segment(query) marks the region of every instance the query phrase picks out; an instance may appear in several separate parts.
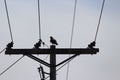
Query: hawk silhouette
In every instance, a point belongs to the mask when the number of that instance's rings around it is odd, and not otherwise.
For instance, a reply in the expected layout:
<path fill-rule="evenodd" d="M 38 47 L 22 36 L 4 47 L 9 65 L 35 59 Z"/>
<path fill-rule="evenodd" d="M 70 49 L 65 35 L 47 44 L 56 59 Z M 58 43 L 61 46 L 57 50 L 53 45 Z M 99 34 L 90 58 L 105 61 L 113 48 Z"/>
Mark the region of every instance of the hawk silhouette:
<path fill-rule="evenodd" d="M 55 45 L 58 45 L 57 41 L 51 36 L 50 37 L 50 42 Z"/>

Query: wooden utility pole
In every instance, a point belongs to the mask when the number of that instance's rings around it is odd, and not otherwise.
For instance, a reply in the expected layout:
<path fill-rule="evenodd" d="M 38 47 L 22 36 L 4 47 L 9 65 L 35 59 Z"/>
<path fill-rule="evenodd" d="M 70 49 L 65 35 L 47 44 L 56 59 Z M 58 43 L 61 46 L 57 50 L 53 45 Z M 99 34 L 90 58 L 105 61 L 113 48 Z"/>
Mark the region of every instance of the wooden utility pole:
<path fill-rule="evenodd" d="M 55 45 L 51 45 L 49 50 L 49 48 L 45 48 L 41 49 L 43 48 L 31 49 L 13 49 L 8 47 L 6 50 L 5 54 L 8 55 L 21 55 L 19 54 L 25 55 L 38 62 L 50 68 L 50 80 L 56 80 L 56 67 L 57 67 L 65 63 L 66 62 L 67 62 L 72 59 L 79 55 L 84 54 L 95 54 L 100 51 L 99 50 L 98 48 L 56 48 L 56 47 Z M 72 56 L 68 58 L 57 64 L 56 63 L 56 55 L 59 54 L 73 54 Z M 49 54 L 50 56 L 50 63 L 44 61 L 32 55 L 34 54 L 38 54 L 36 55 L 41 54 L 45 55 L 43 54 Z"/>

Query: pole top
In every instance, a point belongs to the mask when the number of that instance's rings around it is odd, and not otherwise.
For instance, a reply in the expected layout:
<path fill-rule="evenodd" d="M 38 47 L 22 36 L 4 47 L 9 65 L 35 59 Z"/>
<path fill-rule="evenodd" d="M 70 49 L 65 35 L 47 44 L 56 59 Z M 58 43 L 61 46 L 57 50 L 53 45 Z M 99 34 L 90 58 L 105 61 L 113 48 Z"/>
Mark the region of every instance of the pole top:
<path fill-rule="evenodd" d="M 50 49 L 55 49 L 57 47 L 54 45 L 50 45 Z"/>

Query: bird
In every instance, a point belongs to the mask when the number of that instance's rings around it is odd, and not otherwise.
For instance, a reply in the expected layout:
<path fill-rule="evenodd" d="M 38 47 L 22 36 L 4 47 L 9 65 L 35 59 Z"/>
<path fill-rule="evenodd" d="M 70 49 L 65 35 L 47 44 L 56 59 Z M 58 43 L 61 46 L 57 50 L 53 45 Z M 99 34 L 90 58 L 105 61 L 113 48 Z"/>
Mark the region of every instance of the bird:
<path fill-rule="evenodd" d="M 50 37 L 50 42 L 54 45 L 58 45 L 57 41 L 51 36 Z"/>

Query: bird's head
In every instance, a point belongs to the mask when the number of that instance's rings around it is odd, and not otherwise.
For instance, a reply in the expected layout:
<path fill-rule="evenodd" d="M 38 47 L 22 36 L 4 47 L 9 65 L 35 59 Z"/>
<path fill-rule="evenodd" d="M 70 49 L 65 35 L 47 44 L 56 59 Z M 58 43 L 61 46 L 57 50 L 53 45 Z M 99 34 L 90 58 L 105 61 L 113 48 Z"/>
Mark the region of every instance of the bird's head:
<path fill-rule="evenodd" d="M 52 35 L 51 37 L 50 35 L 50 39 L 53 39 Z"/>

